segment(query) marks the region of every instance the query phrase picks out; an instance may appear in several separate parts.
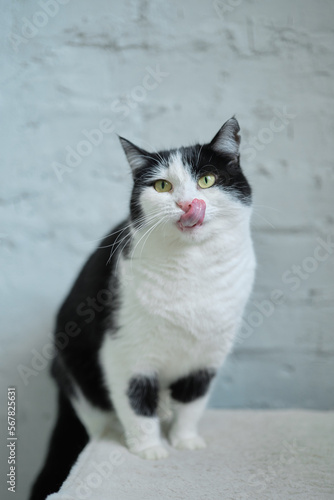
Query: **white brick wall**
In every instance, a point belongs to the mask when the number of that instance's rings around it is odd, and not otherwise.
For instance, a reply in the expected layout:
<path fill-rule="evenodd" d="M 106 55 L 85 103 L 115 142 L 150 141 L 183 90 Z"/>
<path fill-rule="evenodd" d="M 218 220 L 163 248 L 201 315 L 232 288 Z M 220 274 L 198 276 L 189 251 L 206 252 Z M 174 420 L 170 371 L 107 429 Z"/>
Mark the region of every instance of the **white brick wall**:
<path fill-rule="evenodd" d="M 236 348 L 225 367 L 212 398 L 212 406 L 237 406 L 334 408 L 333 277 L 333 253 L 322 253 L 323 261 L 311 259 L 319 243 L 316 238 L 334 238 L 333 194 L 334 172 L 332 140 L 334 131 L 333 90 L 334 2 L 322 0 L 268 2 L 251 0 L 193 1 L 156 1 L 58 0 L 53 12 L 43 1 L 13 0 L 2 7 L 1 83 L 2 171 L 0 246 L 3 323 L 1 334 L 1 373 L 6 383 L 17 386 L 19 401 L 19 488 L 22 493 L 41 461 L 53 415 L 54 389 L 42 364 L 25 386 L 17 371 L 18 364 L 32 368 L 33 348 L 41 353 L 47 342 L 56 309 L 76 274 L 98 238 L 126 214 L 131 183 L 129 172 L 115 133 L 104 133 L 102 142 L 77 161 L 78 165 L 65 173 L 60 183 L 56 175 L 53 162 L 65 164 L 68 147 L 76 149 L 85 138 L 83 131 L 97 128 L 107 118 L 118 132 L 146 148 L 176 146 L 210 139 L 225 120 L 235 113 L 242 128 L 244 169 L 253 184 L 255 205 L 253 231 L 259 266 L 253 301 L 264 303 L 276 288 L 283 293 L 284 304 L 267 303 L 263 313 L 251 302 L 245 317 L 246 323 Z M 298 283 L 291 282 L 294 265 L 308 269 Z M 165 74 L 157 84 L 148 75 L 158 67 Z M 290 115 L 282 122 L 277 118 L 278 112 Z"/>

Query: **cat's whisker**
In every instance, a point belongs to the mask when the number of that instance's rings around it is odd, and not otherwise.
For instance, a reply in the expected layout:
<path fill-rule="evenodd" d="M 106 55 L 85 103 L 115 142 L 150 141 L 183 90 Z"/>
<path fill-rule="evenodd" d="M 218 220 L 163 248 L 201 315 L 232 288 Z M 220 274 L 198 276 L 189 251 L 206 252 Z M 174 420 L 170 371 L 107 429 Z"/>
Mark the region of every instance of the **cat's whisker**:
<path fill-rule="evenodd" d="M 258 213 L 254 210 L 253 213 L 254 215 L 259 217 L 265 221 L 269 225 L 274 229 L 275 229 L 275 228 L 274 224 L 273 224 L 262 215 Z"/>
<path fill-rule="evenodd" d="M 105 238 L 109 237 L 120 232 L 122 232 L 133 225 L 133 223 L 131 220 L 130 223 L 126 226 L 123 228 L 106 235 L 103 237 Z M 146 217 L 151 215 L 155 213 L 158 213 L 162 210 L 160 209 L 155 209 L 157 210 L 153 210 L 146 215 L 142 215 L 144 216 L 138 218 L 136 221 L 140 221 L 145 219 Z M 93 242 L 97 241 L 100 241 L 101 239 L 100 237 L 99 239 L 89 240 L 87 240 Z M 106 248 L 104 247 L 99 247 L 102 248 Z"/>
<path fill-rule="evenodd" d="M 127 240 L 122 247 L 117 258 L 117 260 L 115 266 L 115 272 L 117 275 L 117 272 L 120 260 L 123 255 L 123 252 L 128 242 Z"/>
<path fill-rule="evenodd" d="M 112 257 L 116 252 L 118 249 L 122 244 L 125 240 L 125 243 L 122 249 L 122 252 L 125 247 L 127 243 L 128 240 L 131 239 L 132 234 L 130 230 L 129 233 L 128 233 L 119 240 L 118 241 L 118 236 L 116 239 L 111 245 L 109 245 L 111 248 L 111 250 L 109 258 L 107 262 L 107 264 L 109 263 Z"/>
<path fill-rule="evenodd" d="M 155 158 L 149 155 L 142 155 L 138 154 L 137 157 L 140 158 L 147 158 L 152 159 L 150 160 L 157 162 L 155 163 L 159 164 L 159 160 L 161 161 L 159 158 Z"/>
<path fill-rule="evenodd" d="M 144 223 L 142 224 L 137 228 L 131 226 L 132 230 L 133 228 L 133 232 L 132 234 L 130 230 L 122 239 L 118 241 L 118 236 L 116 239 L 114 243 L 110 245 L 112 248 L 110 256 L 107 263 L 109 263 L 111 258 L 116 252 L 121 245 L 123 241 L 131 238 L 133 234 L 134 234 L 138 231 L 146 226 L 157 217 L 158 217 L 160 213 L 160 209 L 159 212 L 156 214 L 150 217 L 146 217 Z M 125 242 L 125 244 L 122 249 L 122 251 L 125 247 L 127 242 Z M 115 244 L 117 246 L 114 248 Z"/>
<path fill-rule="evenodd" d="M 105 237 L 103 238 L 107 238 L 116 234 L 120 232 L 122 232 L 127 228 L 129 227 L 131 223 L 129 224 L 123 228 L 113 232 L 103 236 Z M 101 237 L 100 236 L 99 238 L 91 240 L 88 240 L 86 241 L 93 242 L 101 241 Z M 106 248 L 104 247 L 97 247 L 100 248 Z"/>
<path fill-rule="evenodd" d="M 128 242 L 126 239 L 128 237 L 129 239 L 133 238 L 136 234 L 144 228 L 158 217 L 160 218 L 161 214 L 161 210 L 158 210 L 156 214 L 153 216 L 149 218 L 146 217 L 146 219 L 145 223 L 136 228 L 137 227 L 132 227 L 133 231 L 131 234 L 131 232 L 119 242 L 116 249 L 112 252 L 110 258 L 109 256 L 109 260 L 121 245 L 124 240 L 126 241 L 120 251 L 119 256 L 118 256 L 115 268 L 116 270 L 118 269 L 118 265 L 124 249 Z"/>
<path fill-rule="evenodd" d="M 160 220 L 152 226 L 145 234 L 146 238 L 144 239 L 140 253 L 139 258 L 140 259 L 142 258 L 142 254 L 146 243 L 149 237 L 153 232 L 156 227 L 161 223 L 161 220 Z"/>
<path fill-rule="evenodd" d="M 124 250 L 126 246 L 132 238 L 132 234 L 130 230 L 129 235 L 128 233 L 126 238 L 125 236 L 120 243 L 117 245 L 117 247 L 111 254 L 109 258 L 109 260 L 110 260 L 112 256 L 122 244 L 124 240 L 124 243 L 119 252 L 119 254 L 116 261 L 115 268 L 115 273 L 117 273 L 119 262 L 121 258 L 123 255 Z"/>
<path fill-rule="evenodd" d="M 130 258 L 132 261 L 136 250 L 136 249 L 143 238 L 146 236 L 147 232 L 151 230 L 153 228 L 151 227 L 150 227 L 139 240 L 136 244 L 131 254 Z M 160 219 L 157 224 L 159 223 L 161 219 Z M 155 227 L 154 225 L 153 227 Z"/>
<path fill-rule="evenodd" d="M 127 233 L 122 239 L 117 242 L 115 241 L 111 246 L 112 247 L 111 250 L 109 258 L 107 262 L 107 264 L 108 264 L 113 256 L 117 251 L 118 249 L 122 244 L 125 240 L 125 242 L 124 246 L 122 250 L 124 249 L 127 243 L 127 242 L 131 237 L 131 233 Z M 116 244 L 117 243 L 117 246 Z"/>
<path fill-rule="evenodd" d="M 109 245 L 107 245 L 98 247 L 96 247 L 101 249 L 104 248 L 108 248 L 114 245 L 117 241 L 120 235 L 127 229 L 133 227 L 133 223 L 131 220 L 130 224 L 129 224 L 122 229 L 119 230 L 106 236 L 107 237 L 109 237 L 115 234 L 119 233 L 115 241 Z M 136 219 L 136 222 L 147 221 L 145 220 L 150 220 L 148 216 L 146 215 Z M 162 212 L 161 211 L 160 209 L 155 211 L 150 212 L 150 214 L 157 215 Z"/>
<path fill-rule="evenodd" d="M 147 144 L 150 149 L 158 156 L 162 164 L 163 162 L 164 164 L 164 160 L 156 148 L 147 141 L 142 141 Z"/>
<path fill-rule="evenodd" d="M 133 233 L 128 235 L 129 237 L 128 241 L 124 238 L 126 240 L 120 251 L 116 261 L 115 270 L 117 272 L 120 260 L 123 255 L 123 252 L 129 240 L 130 239 L 131 239 L 140 231 L 147 226 L 147 224 L 143 224 L 138 228 L 133 228 Z M 131 273 L 132 271 L 132 264 L 131 266 Z M 120 245 L 122 243 L 121 241 Z M 119 244 L 118 247 L 120 246 Z"/>
<path fill-rule="evenodd" d="M 126 443 L 131 452 L 148 459 L 164 458 L 167 453 L 159 439 L 159 403 L 167 391 L 175 417 L 168 435 L 171 445 L 188 449 L 202 448 L 206 445 L 196 431 L 199 419 L 209 395 L 210 383 L 228 353 L 253 283 L 255 264 L 250 229 L 250 190 L 246 180 L 239 172 L 224 178 L 224 166 L 228 167 L 231 152 L 237 154 L 239 147 L 237 120 L 233 118 L 226 122 L 209 144 L 149 153 L 129 142 L 121 141 L 130 166 L 135 170 L 128 217 L 100 242 L 100 246 L 86 262 L 57 315 L 56 338 L 57 355 L 53 361 L 53 374 L 59 385 L 60 392 L 56 439 L 52 438 L 49 455 L 54 463 L 49 467 L 49 457 L 41 474 L 44 489 L 44 471 L 49 470 L 46 483 L 53 482 L 47 494 L 57 489 L 52 473 L 57 464 L 52 458 L 66 452 L 64 443 L 69 432 L 76 438 L 72 444 L 79 451 L 86 443 L 86 435 L 75 433 L 78 421 L 83 422 L 88 435 L 94 438 L 102 433 L 109 423 L 111 411 L 122 425 Z M 209 190 L 201 197 L 197 180 L 203 166 L 205 171 L 217 175 L 217 189 Z M 173 189 L 160 195 L 153 188 L 158 170 L 164 172 L 159 175 L 171 182 Z M 57 334 L 68 329 L 75 339 L 67 339 L 67 348 Z M 151 433 L 141 425 L 144 418 L 150 426 Z M 201 224 L 205 217 L 213 223 Z M 79 316 L 83 317 L 78 323 L 72 321 Z"/>
<path fill-rule="evenodd" d="M 163 227 L 162 225 L 162 230 L 165 230 L 165 227 L 169 220 L 170 219 L 166 219 L 164 222 Z M 165 231 L 164 234 L 164 239 L 166 235 L 165 236 Z"/>
<path fill-rule="evenodd" d="M 102 249 L 106 248 L 113 247 L 117 241 L 119 237 L 120 236 L 121 236 L 124 231 L 130 227 L 131 227 L 131 225 L 127 225 L 129 226 L 126 226 L 123 230 L 119 232 L 119 234 L 113 243 L 112 243 L 108 245 L 97 247 L 98 249 Z"/>
<path fill-rule="evenodd" d="M 265 208 L 273 210 L 283 214 L 284 213 L 286 213 L 278 209 L 276 207 L 266 206 L 268 205 L 263 205 L 253 204 L 253 207 L 254 209 L 259 208 Z"/>
<path fill-rule="evenodd" d="M 214 165 L 210 163 L 203 165 L 203 168 L 208 167 L 214 167 L 212 168 L 216 171 L 218 171 L 217 167 Z"/>
<path fill-rule="evenodd" d="M 198 166 L 199 161 L 203 146 L 203 144 L 200 148 L 197 158 L 196 166 Z"/>
<path fill-rule="evenodd" d="M 162 219 L 158 221 L 158 223 L 154 225 L 151 231 L 152 232 L 149 232 L 147 237 L 144 241 L 141 251 L 140 255 L 140 259 L 142 257 L 142 253 L 145 245 L 146 244 L 149 237 L 158 226 L 159 224 L 164 222 L 168 222 L 169 218 L 169 215 L 165 215 Z"/>
<path fill-rule="evenodd" d="M 140 220 L 141 219 L 136 219 L 133 223 L 132 225 L 133 229 L 140 229 L 141 225 L 141 224 L 138 225 L 137 223 L 138 221 L 142 223 L 148 223 L 156 217 L 161 215 L 162 211 L 161 208 L 160 208 L 155 211 L 153 211 L 146 215 Z"/>

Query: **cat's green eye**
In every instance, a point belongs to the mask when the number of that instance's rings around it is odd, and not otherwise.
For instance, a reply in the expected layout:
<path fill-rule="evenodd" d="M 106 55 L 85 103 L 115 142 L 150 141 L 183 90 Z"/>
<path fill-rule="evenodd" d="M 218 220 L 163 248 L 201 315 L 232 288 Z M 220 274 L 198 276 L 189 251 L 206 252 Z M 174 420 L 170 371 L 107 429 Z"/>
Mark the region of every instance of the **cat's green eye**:
<path fill-rule="evenodd" d="M 155 182 L 154 187 L 157 192 L 161 193 L 168 192 L 172 190 L 172 184 L 169 182 L 165 180 L 159 180 Z"/>
<path fill-rule="evenodd" d="M 201 177 L 198 181 L 198 185 L 203 189 L 208 188 L 214 185 L 216 180 L 215 176 L 211 174 Z"/>

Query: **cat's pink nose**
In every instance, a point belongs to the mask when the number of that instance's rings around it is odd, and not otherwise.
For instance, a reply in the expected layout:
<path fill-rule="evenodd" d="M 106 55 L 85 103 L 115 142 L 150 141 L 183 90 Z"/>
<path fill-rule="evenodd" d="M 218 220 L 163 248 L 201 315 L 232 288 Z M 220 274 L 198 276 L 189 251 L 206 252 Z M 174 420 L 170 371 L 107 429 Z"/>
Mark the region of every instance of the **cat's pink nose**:
<path fill-rule="evenodd" d="M 178 203 L 178 205 L 185 213 L 183 214 L 178 222 L 180 228 L 183 229 L 187 227 L 193 227 L 201 225 L 203 221 L 205 216 L 206 204 L 204 200 L 194 198 L 191 203 L 185 202 Z"/>
<path fill-rule="evenodd" d="M 185 212 L 187 212 L 191 207 L 191 202 L 182 202 L 182 201 L 176 204 Z"/>

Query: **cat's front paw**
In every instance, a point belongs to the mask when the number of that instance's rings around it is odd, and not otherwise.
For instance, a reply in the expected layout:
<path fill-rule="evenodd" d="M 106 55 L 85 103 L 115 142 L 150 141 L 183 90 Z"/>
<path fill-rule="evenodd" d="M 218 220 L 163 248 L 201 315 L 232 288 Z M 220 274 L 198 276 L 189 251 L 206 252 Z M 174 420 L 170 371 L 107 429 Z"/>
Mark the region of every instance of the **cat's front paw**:
<path fill-rule="evenodd" d="M 157 460 L 165 458 L 169 455 L 167 450 L 161 445 L 156 445 L 140 450 L 129 450 L 133 453 L 141 457 L 142 458 L 149 460 Z"/>
<path fill-rule="evenodd" d="M 170 438 L 170 442 L 172 446 L 178 449 L 183 450 L 196 450 L 206 448 L 206 444 L 203 438 L 197 435 L 189 437 L 175 436 L 171 436 Z"/>

